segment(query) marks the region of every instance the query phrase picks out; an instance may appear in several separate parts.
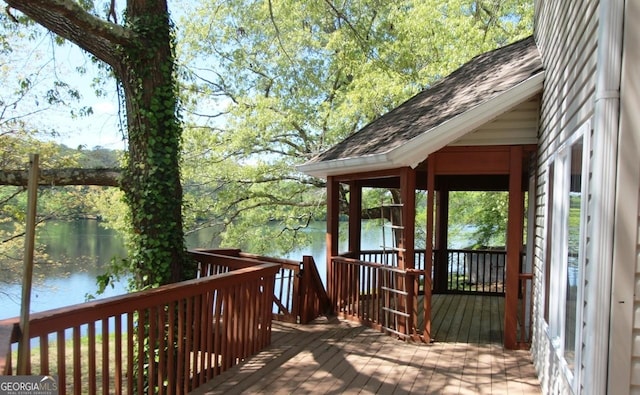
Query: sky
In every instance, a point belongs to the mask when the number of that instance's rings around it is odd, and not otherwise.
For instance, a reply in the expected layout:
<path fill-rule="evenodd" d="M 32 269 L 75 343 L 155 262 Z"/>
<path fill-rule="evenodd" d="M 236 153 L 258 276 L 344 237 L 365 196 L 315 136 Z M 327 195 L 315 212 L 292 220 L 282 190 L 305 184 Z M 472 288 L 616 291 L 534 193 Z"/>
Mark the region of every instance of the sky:
<path fill-rule="evenodd" d="M 73 119 L 69 116 L 60 115 L 55 117 L 56 127 L 59 135 L 52 138 L 47 138 L 72 148 L 82 146 L 86 149 L 92 149 L 99 146 L 104 148 L 121 150 L 126 149 L 126 141 L 123 140 L 123 136 L 119 129 L 119 120 L 117 105 L 117 100 L 111 101 L 106 100 L 102 99 L 89 99 L 84 102 L 93 108 L 93 115 L 84 117 L 77 119 Z"/>
<path fill-rule="evenodd" d="M 55 69 L 58 76 L 81 93 L 81 101 L 70 103 L 77 107 L 91 106 L 93 114 L 89 116 L 72 118 L 69 108 L 59 108 L 37 113 L 27 119 L 29 125 L 42 130 L 56 129 L 55 135 L 45 133 L 38 138 L 45 140 L 51 140 L 73 148 L 81 146 L 88 150 L 98 146 L 111 149 L 126 150 L 127 146 L 119 126 L 118 101 L 115 80 L 111 80 L 104 87 L 107 92 L 105 96 L 97 97 L 92 86 L 92 80 L 97 74 L 97 68 L 91 61 L 90 57 L 75 45 L 71 43 L 60 46 L 54 43 L 51 34 L 45 34 L 41 38 L 33 40 L 23 39 L 15 46 L 10 59 L 0 59 L 0 74 L 6 81 L 11 79 L 3 68 L 10 67 L 17 76 L 24 75 L 29 76 L 42 70 L 40 78 L 45 75 L 51 75 L 52 53 L 56 65 Z M 179 18 L 189 6 L 197 3 L 190 0 L 186 2 L 169 0 L 174 20 Z M 36 104 L 32 101 L 25 101 L 17 114 L 29 113 Z M 3 103 L 11 101 L 5 99 L 9 96 L 0 91 L 0 111 Z M 43 89 L 51 85 L 51 81 L 41 80 Z M 82 74 L 75 70 L 79 67 L 85 68 L 87 72 Z M 8 89 L 5 84 L 2 89 Z M 14 35 L 12 39 L 19 38 Z"/>
<path fill-rule="evenodd" d="M 114 80 L 109 81 L 104 87 L 106 94 L 98 98 L 91 86 L 93 78 L 97 75 L 97 68 L 88 61 L 88 57 L 81 50 L 74 46 L 68 45 L 63 48 L 57 49 L 57 56 L 60 62 L 65 62 L 64 70 L 68 70 L 67 74 L 63 76 L 64 80 L 80 91 L 81 99 L 76 105 L 83 106 L 90 106 L 93 111 L 92 115 L 73 118 L 68 109 L 55 110 L 51 117 L 52 123 L 59 135 L 50 139 L 73 148 L 84 146 L 87 150 L 98 146 L 111 149 L 125 149 L 126 145 L 119 127 L 118 100 Z M 73 69 L 79 66 L 86 67 L 87 71 L 84 75 Z"/>
<path fill-rule="evenodd" d="M 21 39 L 16 36 L 9 37 L 16 43 L 10 55 L 0 58 L 0 76 L 2 80 L 2 88 L 0 92 L 0 124 L 6 132 L 12 127 L 8 122 L 12 119 L 22 120 L 28 128 L 42 131 L 37 137 L 42 140 L 50 140 L 75 148 L 79 146 L 89 149 L 99 146 L 112 149 L 127 149 L 119 128 L 118 101 L 115 80 L 111 79 L 102 86 L 104 93 L 98 97 L 92 84 L 94 78 L 99 75 L 97 66 L 92 62 L 91 58 L 76 46 L 71 44 L 60 46 L 54 43 L 51 35 L 45 35 L 35 40 Z M 54 86 L 55 77 L 67 83 L 70 89 L 76 89 L 80 95 L 80 100 L 72 99 L 63 93 L 60 97 L 68 106 L 49 105 L 44 95 Z M 72 117 L 71 109 L 77 110 L 82 107 L 92 107 L 93 115 Z M 28 87 L 28 93 L 22 97 L 20 87 Z M 86 73 L 79 73 L 78 68 L 86 69 Z M 67 88 L 60 88 L 61 92 L 66 92 Z"/>

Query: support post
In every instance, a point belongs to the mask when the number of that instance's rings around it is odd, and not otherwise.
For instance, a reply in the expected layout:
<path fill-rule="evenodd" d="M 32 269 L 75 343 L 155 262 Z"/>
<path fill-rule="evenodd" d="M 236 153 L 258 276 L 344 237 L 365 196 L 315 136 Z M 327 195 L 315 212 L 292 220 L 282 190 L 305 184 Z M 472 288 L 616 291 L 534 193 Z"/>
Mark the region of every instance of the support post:
<path fill-rule="evenodd" d="M 448 187 L 435 192 L 437 214 L 435 220 L 435 247 L 436 251 L 434 271 L 434 293 L 443 293 L 447 291 L 448 275 L 448 223 L 449 201 L 449 192 Z"/>
<path fill-rule="evenodd" d="M 327 179 L 327 228 L 326 239 L 326 259 L 327 283 L 328 293 L 333 306 L 337 303 L 336 296 L 335 281 L 332 263 L 332 257 L 338 255 L 339 212 L 339 183 L 334 177 L 330 176 Z"/>
<path fill-rule="evenodd" d="M 35 243 L 35 228 L 37 204 L 38 181 L 39 175 L 39 154 L 30 154 L 30 163 L 28 189 L 27 218 L 24 248 L 24 271 L 20 323 L 21 332 L 18 353 L 18 375 L 26 375 L 30 374 L 30 348 L 29 325 L 31 291 L 33 268 L 34 247 Z"/>
<path fill-rule="evenodd" d="M 400 181 L 400 190 L 402 205 L 402 238 L 400 242 L 399 261 L 399 269 L 412 271 L 415 267 L 415 204 L 416 174 L 415 170 L 409 167 L 401 168 Z M 405 282 L 404 287 L 407 293 L 406 300 L 406 310 L 409 315 L 407 320 L 401 319 L 401 331 L 406 334 L 410 335 L 415 333 L 415 324 L 417 321 L 417 304 L 416 293 L 414 287 L 415 275 L 408 275 L 401 280 Z"/>
<path fill-rule="evenodd" d="M 431 312 L 432 290 L 433 256 L 434 215 L 434 209 L 435 169 L 435 162 L 432 155 L 427 158 L 427 209 L 426 217 L 427 221 L 426 226 L 425 261 L 424 305 L 424 330 L 423 335 L 425 341 L 429 342 L 433 340 L 431 334 Z"/>
<path fill-rule="evenodd" d="M 349 205 L 349 251 L 354 254 L 352 258 L 359 259 L 361 250 L 362 204 L 362 188 L 357 181 L 351 181 L 349 184 L 349 194 L 350 198 Z"/>
<path fill-rule="evenodd" d="M 399 268 L 404 269 L 413 269 L 415 266 L 415 203 L 416 171 L 407 167 L 401 170 L 400 180 L 402 208 L 402 223 L 403 229 L 399 247 L 401 246 Z"/>
<path fill-rule="evenodd" d="M 522 169 L 523 151 L 521 146 L 515 146 L 510 149 L 509 194 L 507 236 L 505 301 L 504 318 L 504 346 L 508 349 L 516 349 L 518 345 L 517 342 L 517 316 L 519 281 L 521 253 L 523 240 L 524 202 L 522 187 Z"/>

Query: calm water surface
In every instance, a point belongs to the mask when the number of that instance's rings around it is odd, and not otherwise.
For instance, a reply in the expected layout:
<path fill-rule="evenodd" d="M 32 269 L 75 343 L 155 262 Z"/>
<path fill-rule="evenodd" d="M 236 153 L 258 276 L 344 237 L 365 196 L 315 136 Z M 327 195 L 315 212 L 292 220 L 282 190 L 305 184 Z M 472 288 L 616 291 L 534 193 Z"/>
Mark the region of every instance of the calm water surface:
<path fill-rule="evenodd" d="M 31 311 L 36 312 L 84 302 L 87 295 L 96 293 L 96 276 L 104 273 L 106 265 L 112 257 L 125 257 L 126 253 L 122 240 L 115 231 L 101 227 L 98 221 L 89 220 L 69 221 L 53 221 L 39 227 L 36 232 L 37 244 L 43 246 L 48 262 L 40 262 L 34 265 L 33 280 L 31 299 Z M 0 276 L 0 318 L 14 317 L 20 314 L 20 302 L 22 290 L 22 272 L 13 272 L 1 271 Z M 125 292 L 126 283 L 124 282 L 106 290 L 102 297 L 114 296 Z"/>
<path fill-rule="evenodd" d="M 114 257 L 125 257 L 126 253 L 122 239 L 115 231 L 102 227 L 98 221 L 88 220 L 80 220 L 71 222 L 53 221 L 37 229 L 37 242 L 44 247 L 50 263 L 39 263 L 34 266 L 34 280 L 31 299 L 31 312 L 37 312 L 84 302 L 88 294 L 96 294 L 96 276 L 104 273 L 106 265 Z M 21 273 L 10 274 L 3 269 L 0 273 L 0 319 L 18 316 L 20 312 L 21 282 Z M 289 253 L 285 258 L 299 260 L 304 255 L 310 255 L 314 257 L 324 282 L 325 271 L 325 240 L 326 224 L 322 222 L 315 222 L 307 229 L 313 241 L 310 246 Z M 363 249 L 379 249 L 382 244 L 382 233 L 379 226 L 368 225 L 363 227 Z M 188 248 L 200 247 L 211 248 L 208 244 L 211 239 L 210 234 L 204 232 L 187 237 Z M 126 293 L 126 279 L 112 288 L 107 289 L 104 294 L 96 297 L 102 298 Z M 345 249 L 346 241 L 341 241 L 341 250 Z"/>

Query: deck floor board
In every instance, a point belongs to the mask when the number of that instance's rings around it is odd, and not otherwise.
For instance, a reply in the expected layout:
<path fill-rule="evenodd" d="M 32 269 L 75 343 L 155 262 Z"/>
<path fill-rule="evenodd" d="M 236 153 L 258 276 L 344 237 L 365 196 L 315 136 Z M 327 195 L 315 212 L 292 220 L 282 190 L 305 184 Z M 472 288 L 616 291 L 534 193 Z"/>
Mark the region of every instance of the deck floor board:
<path fill-rule="evenodd" d="M 304 326 L 274 322 L 271 347 L 216 377 L 193 392 L 193 394 L 437 394 L 540 394 L 539 384 L 528 351 L 507 351 L 501 346 L 503 299 L 495 296 L 435 295 L 433 317 L 435 342 L 431 344 L 404 342 L 358 324 L 334 318 L 316 320 L 313 324 Z"/>

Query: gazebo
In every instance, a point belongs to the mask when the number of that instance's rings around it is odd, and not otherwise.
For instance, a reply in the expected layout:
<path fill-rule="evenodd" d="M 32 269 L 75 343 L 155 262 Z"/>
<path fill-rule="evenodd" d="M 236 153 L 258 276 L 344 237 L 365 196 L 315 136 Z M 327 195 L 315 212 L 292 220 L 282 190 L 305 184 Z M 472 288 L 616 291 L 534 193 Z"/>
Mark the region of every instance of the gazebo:
<path fill-rule="evenodd" d="M 530 37 L 499 49 L 477 56 L 451 74 L 301 166 L 298 170 L 327 180 L 327 270 L 328 292 L 336 313 L 363 322 L 400 337 L 431 341 L 431 300 L 434 293 L 459 292 L 492 293 L 504 295 L 504 346 L 510 349 L 528 346 L 530 335 L 531 270 L 525 249 L 524 228 L 526 192 L 534 188 L 535 158 L 538 130 L 538 117 L 544 73 L 534 39 Z M 447 250 L 448 203 L 450 191 L 506 191 L 509 196 L 506 247 L 501 253 Z M 362 188 L 394 189 L 397 197 L 382 215 L 389 218 L 390 231 L 396 236 L 394 244 L 379 251 L 363 251 L 361 247 Z M 424 250 L 415 249 L 416 193 L 426 193 L 426 237 Z M 341 207 L 348 204 L 348 251 L 338 251 Z M 529 223 L 533 222 L 533 205 L 529 204 Z"/>

